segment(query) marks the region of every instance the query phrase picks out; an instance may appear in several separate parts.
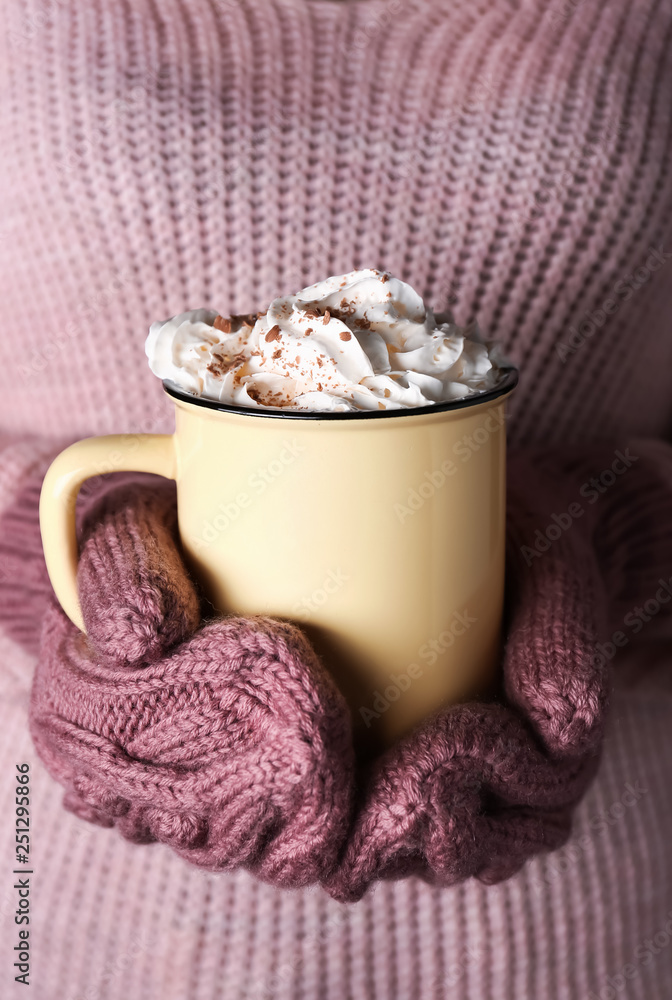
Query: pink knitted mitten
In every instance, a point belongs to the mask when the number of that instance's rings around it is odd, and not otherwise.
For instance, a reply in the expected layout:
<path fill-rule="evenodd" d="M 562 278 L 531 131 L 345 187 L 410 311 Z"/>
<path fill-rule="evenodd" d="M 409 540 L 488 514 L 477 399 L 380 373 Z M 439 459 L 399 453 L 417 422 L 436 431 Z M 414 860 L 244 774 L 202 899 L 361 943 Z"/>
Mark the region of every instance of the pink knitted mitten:
<path fill-rule="evenodd" d="M 521 458 L 510 462 L 507 553 L 507 626 L 502 668 L 502 691 L 497 703 L 470 703 L 441 710 L 374 763 L 365 777 L 353 822 L 339 866 L 327 883 L 329 891 L 340 900 L 357 900 L 374 879 L 415 874 L 437 885 L 452 885 L 472 875 L 489 884 L 509 877 L 533 854 L 561 846 L 569 835 L 572 811 L 594 775 L 604 716 L 607 675 L 592 653 L 603 623 L 604 595 L 594 551 L 586 537 L 590 530 L 568 532 L 534 556 L 535 533 L 571 491 L 561 477 L 540 475 L 533 462 Z"/>
<path fill-rule="evenodd" d="M 79 584 L 88 638 L 78 632 L 55 604 L 47 610 L 31 705 L 31 729 L 37 750 L 53 775 L 66 786 L 65 806 L 87 820 L 118 828 L 126 838 L 138 842 L 163 841 L 197 864 L 216 870 L 244 865 L 264 879 L 286 887 L 311 883 L 333 869 L 351 804 L 352 758 L 349 718 L 342 698 L 298 628 L 265 618 L 216 620 L 199 628 L 198 599 L 176 545 L 173 486 L 127 486 L 106 495 L 87 516 L 79 568 Z"/>

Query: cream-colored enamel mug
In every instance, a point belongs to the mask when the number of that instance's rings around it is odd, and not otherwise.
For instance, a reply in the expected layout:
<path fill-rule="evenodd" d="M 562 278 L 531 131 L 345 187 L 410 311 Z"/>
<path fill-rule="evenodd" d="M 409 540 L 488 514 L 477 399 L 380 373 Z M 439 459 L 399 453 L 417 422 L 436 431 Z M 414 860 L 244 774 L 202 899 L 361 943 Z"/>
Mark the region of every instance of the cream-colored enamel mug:
<path fill-rule="evenodd" d="M 446 403 L 409 410 L 325 414 L 241 408 L 195 397 L 166 382 L 163 387 L 175 399 L 176 427 L 174 435 L 116 435 L 82 440 L 60 453 L 47 472 L 41 495 L 40 519 L 46 563 L 58 600 L 75 625 L 84 629 L 76 581 L 78 551 L 73 504 L 83 481 L 102 472 L 133 470 L 158 474 L 176 480 L 179 528 L 185 559 L 217 612 L 277 616 L 294 620 L 304 628 L 349 701 L 355 722 L 375 740 L 391 741 L 437 707 L 488 693 L 497 667 L 503 599 L 505 527 L 505 401 L 518 379 L 512 367 L 495 390 Z"/>

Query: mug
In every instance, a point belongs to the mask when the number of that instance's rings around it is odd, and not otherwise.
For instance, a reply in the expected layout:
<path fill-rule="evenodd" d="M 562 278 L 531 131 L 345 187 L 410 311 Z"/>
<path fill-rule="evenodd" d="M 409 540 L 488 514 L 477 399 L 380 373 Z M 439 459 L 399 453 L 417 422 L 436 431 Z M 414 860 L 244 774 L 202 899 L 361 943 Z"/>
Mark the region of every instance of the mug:
<path fill-rule="evenodd" d="M 518 371 L 508 367 L 495 390 L 420 408 L 328 413 L 246 408 L 197 397 L 165 381 L 164 388 L 176 404 L 174 435 L 115 435 L 85 439 L 70 446 L 53 461 L 44 480 L 40 503 L 40 522 L 47 569 L 60 605 L 76 626 L 85 631 L 77 590 L 78 547 L 73 510 L 78 490 L 86 479 L 107 471 L 143 471 L 176 480 L 179 532 L 184 558 L 215 613 L 274 616 L 293 621 L 305 631 L 349 703 L 358 734 L 381 744 L 390 743 L 440 706 L 488 695 L 497 672 L 503 602 L 505 531 L 505 403 L 517 383 Z"/>

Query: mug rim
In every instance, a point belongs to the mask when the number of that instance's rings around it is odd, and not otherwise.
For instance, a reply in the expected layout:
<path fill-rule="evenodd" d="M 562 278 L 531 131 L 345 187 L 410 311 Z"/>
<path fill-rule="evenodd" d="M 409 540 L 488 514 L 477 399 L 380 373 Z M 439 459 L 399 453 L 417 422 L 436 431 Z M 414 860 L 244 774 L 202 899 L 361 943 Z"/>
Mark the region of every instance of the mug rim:
<path fill-rule="evenodd" d="M 497 386 L 489 390 L 453 400 L 416 407 L 402 407 L 384 410 L 330 411 L 308 411 L 276 408 L 252 408 L 195 395 L 168 380 L 163 380 L 162 384 L 165 392 L 174 399 L 213 410 L 255 417 L 312 420 L 365 420 L 429 414 L 456 410 L 492 401 L 511 392 L 518 385 L 519 371 L 516 366 L 509 364 L 501 366 L 501 370 L 504 374 Z"/>

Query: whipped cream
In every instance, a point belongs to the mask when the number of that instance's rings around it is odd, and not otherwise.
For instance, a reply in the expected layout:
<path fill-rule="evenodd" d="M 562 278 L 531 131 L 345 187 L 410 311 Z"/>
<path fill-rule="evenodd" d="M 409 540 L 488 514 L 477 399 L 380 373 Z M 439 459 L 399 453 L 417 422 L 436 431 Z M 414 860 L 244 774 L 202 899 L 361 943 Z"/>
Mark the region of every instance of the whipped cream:
<path fill-rule="evenodd" d="M 493 388 L 501 376 L 497 352 L 481 341 L 477 326 L 459 328 L 448 313 L 435 315 L 411 286 L 385 272 L 367 269 L 328 278 L 293 295 L 275 299 L 264 313 L 224 318 L 211 309 L 198 309 L 152 325 L 145 346 L 152 373 L 195 395 L 247 407 L 282 408 L 315 411 L 337 411 L 412 408 L 456 399 Z"/>

